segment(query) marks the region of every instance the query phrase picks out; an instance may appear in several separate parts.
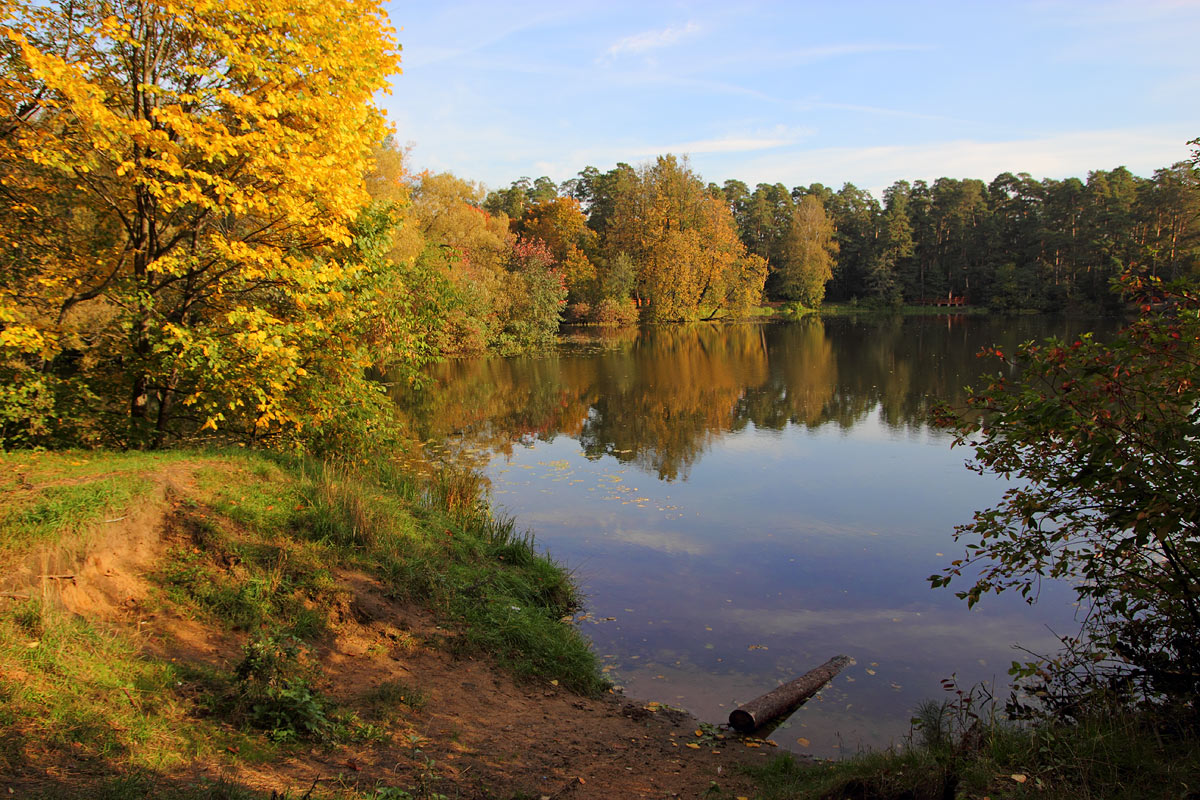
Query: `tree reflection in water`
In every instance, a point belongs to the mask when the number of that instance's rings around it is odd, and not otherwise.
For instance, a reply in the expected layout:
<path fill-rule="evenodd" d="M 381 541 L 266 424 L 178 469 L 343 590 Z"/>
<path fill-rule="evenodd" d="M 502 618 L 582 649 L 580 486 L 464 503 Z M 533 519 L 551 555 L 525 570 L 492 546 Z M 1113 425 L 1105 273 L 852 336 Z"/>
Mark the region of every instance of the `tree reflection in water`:
<path fill-rule="evenodd" d="M 685 478 L 715 438 L 751 425 L 763 430 L 834 425 L 849 430 L 879 409 L 883 423 L 897 430 L 923 431 L 935 402 L 962 403 L 965 388 L 986 365 L 976 357 L 981 348 L 994 344 L 1010 350 L 1017 342 L 1052 335 L 1067 336 L 1087 326 L 1078 320 L 1037 318 L 986 319 L 945 316 L 921 318 L 802 320 L 791 323 L 674 326 L 612 332 L 580 328 L 553 354 L 535 357 L 455 359 L 432 368 L 425 389 L 397 391 L 396 402 L 423 440 L 456 440 L 463 449 L 510 453 L 513 445 L 566 435 L 578 440 L 584 454 L 592 460 L 608 455 L 667 481 Z"/>

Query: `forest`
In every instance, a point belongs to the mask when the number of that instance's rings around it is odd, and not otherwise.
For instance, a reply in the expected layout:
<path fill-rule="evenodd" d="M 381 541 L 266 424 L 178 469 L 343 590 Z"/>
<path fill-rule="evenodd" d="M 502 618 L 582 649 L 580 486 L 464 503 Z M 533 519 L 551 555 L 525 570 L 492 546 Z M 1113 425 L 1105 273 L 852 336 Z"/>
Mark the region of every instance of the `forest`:
<path fill-rule="evenodd" d="M 575 242 L 592 259 L 597 276 L 609 275 L 624 253 L 637 265 L 632 292 L 638 306 L 663 304 L 654 289 L 654 258 L 659 244 L 643 229 L 688 231 L 696 226 L 681 214 L 661 223 L 639 210 L 657 207 L 656 188 L 645 176 L 681 173 L 671 184 L 722 202 L 745 252 L 767 261 L 766 298 L 817 307 L 823 300 L 867 302 L 877 305 L 927 304 L 948 296 L 997 311 L 1039 311 L 1112 312 L 1119 306 L 1110 283 L 1125 270 L 1169 280 L 1190 274 L 1200 259 L 1197 222 L 1200 206 L 1197 177 L 1189 163 L 1158 169 L 1151 178 L 1136 177 L 1123 167 L 1089 172 L 1086 179 L 1036 179 L 1026 173 L 1003 173 L 992 180 L 940 178 L 932 182 L 899 180 L 883 191 L 882 202 L 870 192 L 848 183 L 836 191 L 818 183 L 789 189 L 783 184 L 759 183 L 753 190 L 737 179 L 705 184 L 683 163 L 668 155 L 641 170 L 622 164 L 604 174 L 590 166 L 557 187 L 548 177 L 518 179 L 509 188 L 490 192 L 483 207 L 490 212 L 506 214 L 520 231 L 550 203 L 577 200 L 594 240 L 581 236 Z M 599 278 L 590 286 L 571 287 L 587 307 L 595 298 L 612 299 L 611 291 L 626 286 Z M 713 305 L 706 295 L 689 315 L 742 311 L 738 304 Z M 655 320 L 686 316 L 674 303 L 649 315 Z"/>

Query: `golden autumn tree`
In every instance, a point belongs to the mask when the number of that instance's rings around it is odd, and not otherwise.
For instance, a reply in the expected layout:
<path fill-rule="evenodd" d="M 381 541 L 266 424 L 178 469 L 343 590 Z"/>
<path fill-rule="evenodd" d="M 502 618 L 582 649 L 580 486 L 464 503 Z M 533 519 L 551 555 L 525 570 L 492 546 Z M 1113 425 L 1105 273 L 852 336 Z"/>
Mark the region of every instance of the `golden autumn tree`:
<path fill-rule="evenodd" d="M 366 357 L 351 340 L 364 320 L 359 289 L 375 269 L 361 257 L 360 215 L 368 201 L 363 182 L 372 147 L 385 135 L 383 116 L 372 100 L 398 68 L 398 49 L 378 0 L 138 0 L 23 2 L 0 3 L 0 45 L 7 70 L 0 86 L 0 363 L 7 388 L 0 398 L 0 424 L 8 441 L 53 429 L 63 397 L 125 398 L 104 408 L 110 416 L 128 419 L 128 444 L 160 445 L 178 423 L 195 428 L 238 427 L 258 435 L 332 414 L 334 401 L 317 390 L 360 372 Z"/>
<path fill-rule="evenodd" d="M 686 162 L 667 155 L 640 169 L 640 192 L 629 196 L 625 216 L 633 222 L 633 257 L 638 269 L 638 290 L 649 303 L 648 317 L 653 321 L 679 321 L 741 314 L 760 300 L 768 266 L 762 258 L 748 253 L 739 238 L 729 207 L 719 198 L 712 196 Z"/>
<path fill-rule="evenodd" d="M 481 186 L 448 173 L 421 173 L 412 185 L 412 206 L 405 212 L 420 235 L 423 245 L 416 264 L 433 288 L 444 291 L 439 303 L 444 318 L 437 343 L 444 354 L 462 354 L 490 350 L 509 354 L 551 345 L 558 327 L 567 292 L 560 261 L 540 238 L 519 236 L 510 231 L 510 220 L 504 212 L 490 213 L 483 208 L 485 194 Z"/>
<path fill-rule="evenodd" d="M 586 249 L 592 246 L 595 234 L 587 225 L 587 219 L 580 207 L 578 200 L 568 197 L 557 197 L 552 199 L 537 202 L 528 207 L 516 228 L 521 235 L 543 241 L 552 253 L 563 274 L 569 294 L 569 301 L 574 302 L 592 298 L 597 271 L 586 254 Z"/>
<path fill-rule="evenodd" d="M 491 215 L 480 207 L 485 194 L 481 186 L 448 173 L 425 173 L 415 177 L 412 187 L 412 204 L 407 213 L 413 228 L 420 235 L 421 245 L 417 260 L 419 266 L 437 280 L 438 286 L 448 286 L 442 305 L 445 322 L 438 346 L 446 353 L 481 352 L 494 342 L 509 304 L 505 265 L 514 241 L 506 214 Z"/>

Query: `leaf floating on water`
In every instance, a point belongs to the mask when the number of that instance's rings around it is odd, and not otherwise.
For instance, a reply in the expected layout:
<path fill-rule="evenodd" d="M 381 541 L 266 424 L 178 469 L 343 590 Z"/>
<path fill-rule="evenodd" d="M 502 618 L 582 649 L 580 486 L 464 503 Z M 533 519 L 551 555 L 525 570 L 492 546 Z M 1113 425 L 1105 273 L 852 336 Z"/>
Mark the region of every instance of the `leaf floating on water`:
<path fill-rule="evenodd" d="M 800 737 L 796 740 L 799 745 L 803 747 L 809 747 L 811 744 L 810 740 L 804 737 Z"/>
<path fill-rule="evenodd" d="M 767 646 L 758 644 L 752 644 L 748 646 L 748 650 L 766 650 L 770 649 Z"/>
<path fill-rule="evenodd" d="M 872 676 L 876 675 L 876 671 L 869 668 L 865 670 L 868 675 L 872 675 Z"/>

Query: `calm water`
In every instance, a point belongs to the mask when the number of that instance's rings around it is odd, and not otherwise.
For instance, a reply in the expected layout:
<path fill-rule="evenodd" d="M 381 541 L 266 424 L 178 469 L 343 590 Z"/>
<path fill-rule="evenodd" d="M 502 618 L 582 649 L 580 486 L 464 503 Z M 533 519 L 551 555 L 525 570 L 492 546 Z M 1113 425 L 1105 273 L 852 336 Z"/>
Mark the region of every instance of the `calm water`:
<path fill-rule="evenodd" d="M 988 598 L 971 611 L 948 590 L 931 590 L 924 579 L 962 552 L 952 540 L 953 527 L 1001 497 L 1003 483 L 965 470 L 966 450 L 951 450 L 948 437 L 925 421 L 935 397 L 961 401 L 964 387 L 994 365 L 975 357 L 981 347 L 1079 331 L 1081 323 L 1043 319 L 911 318 L 893 321 L 812 320 L 783 324 L 658 329 L 605 336 L 580 334 L 549 358 L 455 360 L 436 369 L 437 383 L 408 406 L 430 440 L 477 459 L 491 481 L 493 503 L 536 532 L 540 545 L 572 568 L 588 602 L 579 624 L 593 642 L 612 678 L 632 697 L 684 707 L 709 722 L 724 722 L 731 708 L 843 652 L 858 662 L 772 735 L 782 746 L 826 756 L 897 742 L 908 730 L 912 710 L 921 700 L 943 694 L 938 680 L 955 675 L 961 686 L 997 679 L 1003 689 L 1009 663 L 1024 656 L 1013 644 L 1044 652 L 1054 649 L 1054 634 L 1073 631 L 1074 610 L 1067 587 L 1047 584 L 1033 608 L 1012 597 Z"/>

